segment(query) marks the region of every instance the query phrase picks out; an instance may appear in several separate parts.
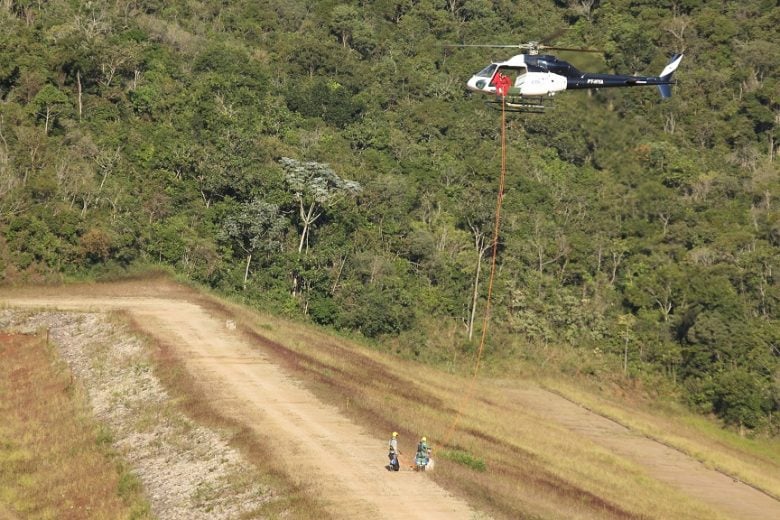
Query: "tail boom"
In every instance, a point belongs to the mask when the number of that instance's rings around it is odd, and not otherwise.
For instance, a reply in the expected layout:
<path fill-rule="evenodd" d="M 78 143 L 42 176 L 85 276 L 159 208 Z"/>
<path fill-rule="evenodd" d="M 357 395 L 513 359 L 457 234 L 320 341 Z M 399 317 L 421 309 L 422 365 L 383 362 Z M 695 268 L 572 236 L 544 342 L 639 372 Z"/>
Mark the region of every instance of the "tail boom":
<path fill-rule="evenodd" d="M 660 76 L 637 76 L 619 75 L 586 73 L 575 76 L 568 76 L 566 90 L 620 87 L 643 86 L 655 85 L 659 88 L 662 98 L 667 98 L 671 96 L 671 86 L 674 82 L 672 76 L 679 65 L 683 56 L 680 54 L 675 54 L 663 70 Z"/>

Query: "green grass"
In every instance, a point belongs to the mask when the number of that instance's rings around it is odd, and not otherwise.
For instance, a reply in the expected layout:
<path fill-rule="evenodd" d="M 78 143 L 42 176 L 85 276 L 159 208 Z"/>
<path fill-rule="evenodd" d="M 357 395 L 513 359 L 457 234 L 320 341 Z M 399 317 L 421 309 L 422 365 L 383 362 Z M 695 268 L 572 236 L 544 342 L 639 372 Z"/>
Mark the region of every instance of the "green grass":
<path fill-rule="evenodd" d="M 445 450 L 447 449 L 437 452 L 438 456 L 465 466 L 470 468 L 476 471 L 483 472 L 487 471 L 487 467 L 484 460 L 475 457 L 469 453 L 461 450 Z"/>

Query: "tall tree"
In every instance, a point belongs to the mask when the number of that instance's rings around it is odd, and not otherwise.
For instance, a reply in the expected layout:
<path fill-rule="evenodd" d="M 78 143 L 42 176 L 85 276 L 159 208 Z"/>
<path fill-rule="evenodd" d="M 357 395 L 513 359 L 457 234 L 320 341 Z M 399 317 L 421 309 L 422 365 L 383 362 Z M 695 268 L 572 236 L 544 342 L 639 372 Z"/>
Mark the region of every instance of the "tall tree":
<path fill-rule="evenodd" d="M 312 226 L 322 215 L 325 210 L 334 205 L 345 197 L 358 195 L 362 190 L 361 185 L 355 181 L 345 180 L 338 176 L 332 168 L 327 164 L 312 161 L 308 162 L 303 162 L 283 156 L 280 161 L 285 171 L 285 180 L 292 191 L 298 204 L 300 223 L 300 237 L 298 249 L 299 255 L 303 250 L 305 245 L 308 253 L 310 231 Z"/>
<path fill-rule="evenodd" d="M 288 220 L 280 213 L 280 209 L 277 205 L 259 200 L 254 200 L 250 202 L 241 204 L 236 212 L 228 216 L 224 221 L 221 232 L 223 237 L 228 239 L 245 253 L 246 262 L 244 271 L 243 286 L 246 290 L 252 258 L 255 253 L 262 252 L 270 253 L 281 249 L 283 234 L 288 225 Z"/>

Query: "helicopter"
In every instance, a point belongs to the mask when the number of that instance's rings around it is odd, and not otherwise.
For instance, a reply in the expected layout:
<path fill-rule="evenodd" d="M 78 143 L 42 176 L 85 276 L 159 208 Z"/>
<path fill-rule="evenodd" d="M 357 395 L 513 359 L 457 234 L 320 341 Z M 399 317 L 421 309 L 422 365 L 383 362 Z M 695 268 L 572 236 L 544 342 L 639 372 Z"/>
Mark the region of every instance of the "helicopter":
<path fill-rule="evenodd" d="M 557 50 L 587 52 L 602 52 L 592 49 L 547 46 L 537 41 L 513 45 L 486 45 L 476 44 L 452 45 L 458 47 L 518 48 L 529 52 L 516 55 L 505 61 L 492 63 L 472 76 L 467 82 L 466 87 L 471 91 L 496 95 L 499 100 L 488 103 L 495 105 L 505 103 L 506 110 L 515 111 L 542 112 L 553 107 L 552 97 L 558 93 L 567 90 L 657 85 L 662 98 L 671 97 L 672 76 L 683 58 L 683 54 L 675 54 L 658 76 L 640 76 L 591 73 L 583 73 L 567 62 L 549 54 L 538 54 L 542 50 Z"/>

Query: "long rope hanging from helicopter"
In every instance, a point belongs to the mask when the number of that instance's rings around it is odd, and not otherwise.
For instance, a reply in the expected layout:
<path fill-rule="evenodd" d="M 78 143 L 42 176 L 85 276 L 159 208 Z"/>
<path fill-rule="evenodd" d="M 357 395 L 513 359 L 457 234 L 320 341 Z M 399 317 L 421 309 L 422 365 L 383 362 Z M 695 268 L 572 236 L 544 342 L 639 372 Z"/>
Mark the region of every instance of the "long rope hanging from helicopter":
<path fill-rule="evenodd" d="M 486 299 L 486 303 L 479 344 L 475 358 L 475 363 L 471 378 L 466 392 L 462 394 L 461 401 L 457 407 L 454 418 L 444 437 L 443 445 L 448 445 L 462 416 L 466 404 L 471 401 L 480 367 L 486 341 L 491 311 L 492 297 L 496 270 L 502 206 L 504 193 L 507 165 L 506 127 L 507 97 L 509 86 L 508 78 L 499 78 L 498 98 L 501 108 L 501 164 L 494 220 L 494 226 L 492 240 L 490 269 Z"/>
<path fill-rule="evenodd" d="M 469 90 L 495 96 L 494 100 L 487 103 L 493 107 L 500 106 L 501 114 L 501 166 L 495 212 L 490 270 L 481 334 L 471 378 L 466 392 L 462 394 L 451 424 L 444 435 L 443 446 L 449 445 L 461 419 L 466 405 L 471 401 L 481 364 L 489 326 L 496 269 L 502 206 L 507 168 L 506 153 L 506 112 L 544 113 L 546 109 L 552 108 L 551 99 L 557 93 L 567 90 L 656 85 L 663 99 L 671 97 L 671 86 L 676 82 L 671 78 L 682 60 L 683 54 L 674 54 L 659 76 L 639 76 L 595 73 L 583 73 L 567 62 L 549 54 L 539 54 L 539 50 L 556 50 L 586 52 L 602 52 L 594 49 L 548 46 L 537 41 L 513 45 L 460 44 L 447 47 L 517 48 L 529 52 L 513 56 L 504 62 L 494 62 L 472 76 L 466 84 Z"/>

